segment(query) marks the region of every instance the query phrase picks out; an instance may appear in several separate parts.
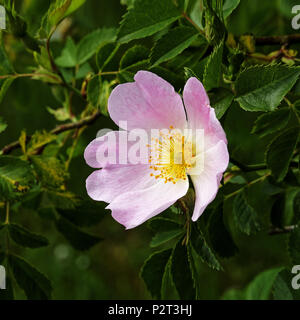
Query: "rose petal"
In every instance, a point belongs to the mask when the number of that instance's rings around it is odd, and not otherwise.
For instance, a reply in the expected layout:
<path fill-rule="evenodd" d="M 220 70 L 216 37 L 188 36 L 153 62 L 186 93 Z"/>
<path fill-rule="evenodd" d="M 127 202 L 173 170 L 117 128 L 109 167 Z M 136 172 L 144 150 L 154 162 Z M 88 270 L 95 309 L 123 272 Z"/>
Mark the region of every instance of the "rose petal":
<path fill-rule="evenodd" d="M 226 136 L 224 131 L 219 121 L 217 120 L 214 109 L 210 107 L 209 99 L 205 90 L 202 84 L 199 80 L 194 77 L 189 78 L 184 88 L 183 95 L 186 112 L 187 112 L 188 124 L 191 129 L 204 129 L 205 144 L 205 148 L 209 148 L 216 144 L 219 140 L 223 140 L 227 144 Z"/>
<path fill-rule="evenodd" d="M 196 196 L 195 206 L 192 218 L 193 222 L 197 220 L 203 212 L 209 203 L 213 201 L 216 196 L 222 176 L 222 174 L 226 169 L 228 165 L 229 161 L 229 156 L 226 144 L 222 141 L 219 141 L 217 145 L 210 149 L 205 152 L 204 157 L 204 169 L 197 175 L 195 171 L 191 176 L 192 181 L 194 185 Z"/>
<path fill-rule="evenodd" d="M 107 167 L 115 165 L 122 165 L 129 164 L 127 165 L 138 164 L 145 164 L 149 163 L 149 149 L 147 145 L 149 141 L 147 136 L 144 140 L 146 141 L 141 140 L 138 136 L 133 136 L 134 140 L 133 138 L 130 142 L 128 138 L 128 133 L 125 131 L 112 131 L 101 137 L 96 138 L 89 144 L 85 150 L 84 155 L 85 160 L 88 165 L 94 168 L 100 168 Z M 132 149 L 137 146 L 138 152 L 135 152 L 136 148 Z"/>
<path fill-rule="evenodd" d="M 137 190 L 147 188 L 158 182 L 155 178 L 150 176 L 151 171 L 148 165 L 143 165 L 116 165 L 114 166 L 108 167 L 101 170 L 94 171 L 86 180 L 86 187 L 88 195 L 93 199 L 97 201 L 104 201 L 108 203 L 112 201 L 121 194 Z"/>
<path fill-rule="evenodd" d="M 146 189 L 129 192 L 121 195 L 114 200 L 107 208 L 112 210 L 112 215 L 114 219 L 123 225 L 128 229 L 134 228 L 149 219 L 160 213 L 177 201 L 177 200 L 185 195 L 189 186 L 188 180 L 183 180 L 179 181 L 175 184 L 171 183 L 166 183 L 162 180 L 158 180 L 156 184 Z"/>
<path fill-rule="evenodd" d="M 139 71 L 135 76 L 135 82 L 122 84 L 119 85 L 112 91 L 108 101 L 108 109 L 110 116 L 115 123 L 125 130 L 131 130 L 135 128 L 142 128 L 147 130 L 168 128 L 171 126 L 181 129 L 186 125 L 186 117 L 182 101 L 180 96 L 169 83 L 153 73 L 146 71 Z M 127 121 L 127 125 L 120 124 L 120 121 Z"/>

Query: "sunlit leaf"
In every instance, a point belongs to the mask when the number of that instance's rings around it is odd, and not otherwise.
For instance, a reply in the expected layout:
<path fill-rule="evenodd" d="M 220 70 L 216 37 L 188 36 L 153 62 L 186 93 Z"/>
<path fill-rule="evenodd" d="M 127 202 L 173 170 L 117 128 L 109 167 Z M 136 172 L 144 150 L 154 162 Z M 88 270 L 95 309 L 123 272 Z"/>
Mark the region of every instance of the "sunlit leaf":
<path fill-rule="evenodd" d="M 121 42 L 128 42 L 134 39 L 137 39 L 149 36 L 161 30 L 179 18 L 181 15 L 179 8 L 175 6 L 175 1 L 171 0 L 167 0 L 163 1 L 159 0 L 136 0 L 132 8 L 131 6 L 123 19 L 118 33 L 118 40 Z"/>
<path fill-rule="evenodd" d="M 256 66 L 246 69 L 240 73 L 235 83 L 237 94 L 236 100 L 238 101 L 241 107 L 247 111 L 273 111 L 280 103 L 289 90 L 293 87 L 299 77 L 300 71 L 300 67 L 289 67 L 281 65 L 269 65 L 267 66 Z"/>

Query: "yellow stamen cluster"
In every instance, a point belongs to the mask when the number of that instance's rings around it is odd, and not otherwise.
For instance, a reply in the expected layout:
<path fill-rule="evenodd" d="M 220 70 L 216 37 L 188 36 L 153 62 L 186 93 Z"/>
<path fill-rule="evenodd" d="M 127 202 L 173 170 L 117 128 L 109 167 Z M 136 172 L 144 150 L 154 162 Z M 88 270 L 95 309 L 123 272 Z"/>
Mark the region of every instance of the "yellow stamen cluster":
<path fill-rule="evenodd" d="M 193 153 L 193 143 L 187 139 L 177 130 L 173 130 L 173 125 L 167 130 L 163 130 L 159 131 L 159 136 L 156 138 L 152 138 L 151 145 L 148 145 L 151 154 L 149 159 L 150 167 L 154 172 L 149 174 L 157 179 L 164 179 L 165 183 L 170 182 L 175 183 L 180 179 L 187 180 L 187 172 L 194 164 L 195 160 L 195 156 Z"/>

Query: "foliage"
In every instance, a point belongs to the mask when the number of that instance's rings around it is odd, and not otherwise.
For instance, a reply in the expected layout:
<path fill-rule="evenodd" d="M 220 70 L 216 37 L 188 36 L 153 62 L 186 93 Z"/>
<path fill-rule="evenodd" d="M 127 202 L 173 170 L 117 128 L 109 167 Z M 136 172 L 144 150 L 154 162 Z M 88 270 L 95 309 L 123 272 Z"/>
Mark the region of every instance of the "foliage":
<path fill-rule="evenodd" d="M 299 136 L 300 114 L 300 66 L 298 54 L 300 42 L 288 36 L 276 36 L 285 32 L 290 35 L 290 9 L 280 1 L 275 1 L 205 0 L 117 0 L 101 4 L 94 0 L 60 0 L 46 1 L 31 0 L 27 1 L 0 1 L 6 8 L 8 29 L 0 31 L 0 129 L 1 141 L 0 168 L 0 263 L 7 268 L 7 291 L 0 290 L 0 299 L 24 298 L 33 299 L 72 298 L 76 292 L 80 298 L 152 297 L 158 299 L 299 299 L 299 294 L 291 288 L 291 266 L 300 264 L 300 235 L 299 230 L 300 208 Z M 105 204 L 92 201 L 86 195 L 84 181 L 89 172 L 82 158 L 84 149 L 99 129 L 114 126 L 108 117 L 107 101 L 111 91 L 117 84 L 132 81 L 137 70 L 150 70 L 170 82 L 181 93 L 186 80 L 193 76 L 202 81 L 218 118 L 226 131 L 230 156 L 230 164 L 224 176 L 218 195 L 196 223 L 191 222 L 195 195 L 189 194 L 146 225 L 127 232 L 119 228 L 105 209 Z M 80 278 L 82 270 L 86 271 L 87 291 L 65 285 L 59 292 L 59 284 Z M 80 277 L 67 258 L 71 251 L 76 256 Z M 146 286 L 138 279 L 137 269 L 146 257 L 140 275 Z M 93 268 L 89 269 L 89 261 L 93 261 Z"/>

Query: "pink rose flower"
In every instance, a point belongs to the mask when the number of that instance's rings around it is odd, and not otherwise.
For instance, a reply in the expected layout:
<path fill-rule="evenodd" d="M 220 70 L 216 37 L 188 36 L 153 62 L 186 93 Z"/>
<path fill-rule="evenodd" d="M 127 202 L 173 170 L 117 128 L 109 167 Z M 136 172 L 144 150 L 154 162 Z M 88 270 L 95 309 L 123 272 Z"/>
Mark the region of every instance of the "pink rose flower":
<path fill-rule="evenodd" d="M 209 99 L 201 82 L 195 78 L 188 79 L 183 92 L 183 100 L 170 84 L 158 76 L 148 71 L 139 71 L 135 76 L 133 82 L 118 85 L 112 92 L 108 101 L 108 109 L 111 119 L 117 124 L 122 126 L 126 122 L 126 127 L 121 128 L 129 131 L 139 128 L 149 132 L 153 129 L 160 129 L 159 137 L 150 141 L 148 146 L 152 156 L 147 163 L 127 164 L 112 164 L 106 159 L 97 155 L 100 150 L 104 151 L 109 148 L 103 139 L 96 138 L 87 146 L 84 156 L 88 165 L 101 170 L 94 171 L 87 179 L 86 184 L 87 192 L 92 199 L 109 203 L 108 207 L 112 212 L 112 217 L 128 229 L 135 227 L 165 210 L 186 194 L 189 188 L 188 174 L 194 186 L 196 198 L 192 220 L 196 222 L 209 203 L 213 201 L 217 193 L 223 173 L 228 165 L 229 157 L 225 132 L 216 117 L 214 109 L 210 107 Z M 122 150 L 119 138 L 113 146 L 118 156 L 127 157 Z M 203 132 L 199 148 L 195 148 L 198 136 L 194 134 L 197 130 Z M 114 131 L 106 134 L 107 138 L 112 134 L 120 138 L 120 131 Z M 186 137 L 183 133 L 186 128 L 190 129 L 193 134 Z M 170 161 L 163 161 L 167 153 L 171 154 Z M 169 149 L 165 147 L 165 141 L 171 141 Z M 175 159 L 180 155 L 183 160 L 176 163 Z M 128 141 L 129 148 L 133 143 Z M 189 155 L 183 156 L 184 152 Z"/>

